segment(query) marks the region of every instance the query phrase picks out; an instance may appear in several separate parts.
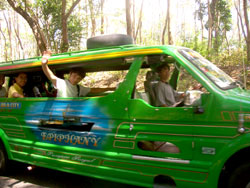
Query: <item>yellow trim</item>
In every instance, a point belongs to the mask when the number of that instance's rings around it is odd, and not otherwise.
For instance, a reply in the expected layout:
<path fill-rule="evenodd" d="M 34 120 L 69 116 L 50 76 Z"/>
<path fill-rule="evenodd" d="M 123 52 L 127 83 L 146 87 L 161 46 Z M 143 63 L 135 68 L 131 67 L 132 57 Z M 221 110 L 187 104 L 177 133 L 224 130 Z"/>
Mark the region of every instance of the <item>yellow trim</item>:
<path fill-rule="evenodd" d="M 180 126 L 205 127 L 227 128 L 236 129 L 237 127 L 238 126 L 232 127 L 234 126 L 225 126 L 207 125 L 196 125 L 178 124 L 173 124 L 153 123 L 149 123 L 131 122 L 121 122 L 117 127 L 115 137 L 115 139 L 130 140 L 136 140 L 138 135 L 141 134 L 147 134 L 164 135 L 182 136 L 205 137 L 211 138 L 209 137 L 218 138 L 232 138 L 232 139 L 237 137 L 241 135 L 240 134 L 236 134 L 233 136 L 219 136 L 207 135 L 203 135 L 185 134 L 181 134 L 175 133 L 177 134 L 169 133 L 161 133 L 143 132 L 136 132 L 136 134 L 132 137 L 126 138 L 128 137 L 119 137 L 119 130 L 121 125 L 125 124 L 129 124 L 146 125 L 155 125 L 172 126 Z"/>
<path fill-rule="evenodd" d="M 130 141 L 118 140 L 114 140 L 113 144 L 113 148 L 119 148 L 126 149 L 134 149 L 135 147 L 135 142 L 134 141 Z M 123 146 L 125 147 L 119 146 L 116 145 L 117 142 L 130 143 L 132 143 L 133 147 L 132 145 L 132 148 L 131 147 L 127 147 Z"/>
<path fill-rule="evenodd" d="M 201 182 L 187 180 L 181 179 L 175 179 L 179 181 L 184 181 L 189 182 L 202 184 L 206 182 L 208 177 L 208 173 L 206 172 L 193 171 L 189 170 L 185 170 L 173 168 L 163 167 L 148 165 L 134 164 L 126 162 L 121 162 L 110 160 L 104 160 L 103 162 L 103 166 L 105 166 L 115 168 L 127 170 L 130 170 L 141 173 L 140 174 L 140 175 L 147 176 L 153 176 L 153 177 L 158 175 L 159 174 L 155 174 L 149 175 L 151 174 L 145 174 L 145 172 L 140 171 L 142 170 L 137 169 L 138 165 L 139 167 L 143 167 L 155 169 L 163 169 L 171 171 L 180 171 L 189 173 L 200 174 L 204 174 L 206 176 L 204 180 Z M 117 164 L 126 165 L 127 163 L 127 166 L 130 165 L 132 166 L 129 169 L 128 167 L 126 168 L 122 166 L 115 165 L 115 163 Z M 105 164 L 105 162 L 109 162 L 109 164 Z M 113 165 L 110 164 L 114 163 L 113 164 Z M 135 168 L 132 168 L 133 167 Z"/>
<path fill-rule="evenodd" d="M 89 60 L 94 61 L 92 60 L 105 59 L 129 56 L 141 55 L 152 54 L 158 54 L 163 53 L 163 50 L 156 48 L 152 48 L 154 49 L 141 49 L 137 50 L 123 51 L 100 54 L 88 55 L 78 57 L 74 57 L 58 59 L 55 60 L 51 59 L 48 64 L 51 65 L 60 63 L 75 62 L 81 62 Z M 38 62 L 31 63 L 28 65 L 33 66 L 39 66 L 41 65 L 41 61 L 36 61 Z"/>

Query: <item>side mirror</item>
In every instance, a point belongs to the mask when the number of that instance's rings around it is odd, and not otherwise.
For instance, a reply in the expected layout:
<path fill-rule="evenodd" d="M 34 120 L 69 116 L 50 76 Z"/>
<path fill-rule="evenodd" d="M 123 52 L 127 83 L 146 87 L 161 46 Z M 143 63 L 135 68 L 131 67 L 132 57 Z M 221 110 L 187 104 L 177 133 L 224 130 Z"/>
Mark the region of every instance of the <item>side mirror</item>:
<path fill-rule="evenodd" d="M 187 91 L 186 94 L 184 104 L 188 106 L 193 106 L 198 107 L 196 106 L 201 106 L 201 94 L 204 92 L 197 90 L 190 90 L 192 91 Z"/>
<path fill-rule="evenodd" d="M 185 105 L 190 106 L 196 107 L 194 109 L 194 113 L 196 114 L 200 114 L 204 113 L 204 109 L 201 107 L 202 103 L 202 101 L 201 97 L 203 92 L 199 90 L 190 90 L 192 91 L 187 91 L 186 94 L 185 101 Z"/>

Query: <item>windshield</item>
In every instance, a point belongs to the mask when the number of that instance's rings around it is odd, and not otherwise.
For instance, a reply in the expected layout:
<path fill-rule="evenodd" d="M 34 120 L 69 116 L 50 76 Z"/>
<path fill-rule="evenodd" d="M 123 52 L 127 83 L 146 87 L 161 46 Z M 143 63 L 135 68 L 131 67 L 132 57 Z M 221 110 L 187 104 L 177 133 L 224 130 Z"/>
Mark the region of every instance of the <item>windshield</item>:
<path fill-rule="evenodd" d="M 178 51 L 188 60 L 198 68 L 212 81 L 219 87 L 222 89 L 230 89 L 236 87 L 237 87 L 237 85 L 235 81 L 228 75 L 227 74 L 212 63 L 203 57 L 198 53 L 190 49 L 182 49 Z"/>

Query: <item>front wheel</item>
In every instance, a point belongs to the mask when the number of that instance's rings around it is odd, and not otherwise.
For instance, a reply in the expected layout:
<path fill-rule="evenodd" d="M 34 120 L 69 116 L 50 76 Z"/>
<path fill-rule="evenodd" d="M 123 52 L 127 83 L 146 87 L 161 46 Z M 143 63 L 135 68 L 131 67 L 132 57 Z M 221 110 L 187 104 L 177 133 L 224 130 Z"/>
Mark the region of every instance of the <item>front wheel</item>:
<path fill-rule="evenodd" d="M 250 162 L 241 165 L 234 170 L 231 175 L 228 182 L 228 188 L 250 188 Z"/>
<path fill-rule="evenodd" d="M 7 155 L 3 146 L 0 144 L 0 175 L 2 175 L 6 173 L 7 168 L 7 164 L 8 160 Z"/>

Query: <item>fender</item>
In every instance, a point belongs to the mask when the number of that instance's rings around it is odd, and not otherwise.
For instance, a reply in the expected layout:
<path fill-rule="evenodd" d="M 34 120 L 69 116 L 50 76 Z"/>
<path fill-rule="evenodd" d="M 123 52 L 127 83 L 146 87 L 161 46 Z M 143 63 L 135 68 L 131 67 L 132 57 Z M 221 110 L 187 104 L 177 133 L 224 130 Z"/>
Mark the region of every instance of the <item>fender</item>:
<path fill-rule="evenodd" d="M 225 164 L 233 155 L 241 150 L 249 147 L 250 149 L 250 143 L 248 142 L 250 138 L 250 134 L 243 134 L 245 135 L 241 135 L 236 139 L 228 145 L 221 151 L 220 151 L 218 156 L 213 160 L 217 162 L 213 162 L 215 163 L 211 167 L 209 171 L 209 174 L 208 181 L 212 183 L 217 183 L 214 185 L 211 184 L 212 187 L 217 187 L 218 181 L 222 170 Z"/>
<path fill-rule="evenodd" d="M 2 141 L 4 147 L 8 156 L 8 159 L 12 160 L 13 158 L 10 151 L 10 147 L 7 140 L 7 136 L 4 131 L 0 128 L 0 141 Z"/>

